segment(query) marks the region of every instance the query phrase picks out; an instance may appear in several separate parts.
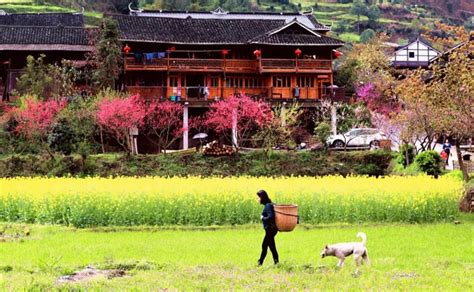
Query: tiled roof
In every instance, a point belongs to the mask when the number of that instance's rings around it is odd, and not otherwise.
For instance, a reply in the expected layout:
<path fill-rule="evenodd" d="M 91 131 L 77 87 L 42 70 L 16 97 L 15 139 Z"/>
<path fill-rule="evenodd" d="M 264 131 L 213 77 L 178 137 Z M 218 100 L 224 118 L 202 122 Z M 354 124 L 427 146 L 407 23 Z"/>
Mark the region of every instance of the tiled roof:
<path fill-rule="evenodd" d="M 320 31 L 328 31 L 330 28 L 318 22 L 313 15 L 308 14 L 292 13 L 256 12 L 226 12 L 222 13 L 208 12 L 199 12 L 177 11 L 168 11 L 146 10 L 144 11 L 135 11 L 131 13 L 135 16 L 152 17 L 177 18 L 180 19 L 190 18 L 197 19 L 212 19 L 235 20 L 279 20 L 288 23 L 292 21 L 296 18 L 296 20 L 313 30 Z"/>
<path fill-rule="evenodd" d="M 84 27 L 84 22 L 83 15 L 78 13 L 22 13 L 20 14 L 12 14 L 0 15 L 0 25 L 25 26 L 59 26 L 80 27 Z"/>
<path fill-rule="evenodd" d="M 309 45 L 307 44 L 316 45 L 331 45 L 342 46 L 343 42 L 337 39 L 332 38 L 322 35 L 321 36 L 300 34 L 274 34 L 272 35 L 266 35 L 260 36 L 252 40 L 252 43 L 265 44 L 275 44 L 282 45 L 280 44 L 303 45 Z"/>
<path fill-rule="evenodd" d="M 252 43 L 255 38 L 262 36 L 262 40 L 258 39 L 258 43 L 263 43 L 285 45 L 297 44 L 312 45 L 321 45 L 338 46 L 343 45 L 341 41 L 322 36 L 320 37 L 314 35 L 315 31 L 309 31 L 307 35 L 285 35 L 283 31 L 274 37 L 266 38 L 263 36 L 267 33 L 288 25 L 284 19 L 279 20 L 271 19 L 228 19 L 224 18 L 220 19 L 212 18 L 207 19 L 190 17 L 184 18 L 162 17 L 151 17 L 128 15 L 111 15 L 118 23 L 121 41 L 134 41 L 179 44 L 247 44 Z M 294 18 L 292 22 L 298 22 Z"/>
<path fill-rule="evenodd" d="M 0 15 L 0 50 L 70 50 L 83 51 L 90 50 L 91 47 L 89 43 L 88 33 L 89 29 L 84 28 L 83 14 L 69 13 L 47 13 L 14 14 Z"/>
<path fill-rule="evenodd" d="M 33 44 L 46 45 L 52 45 L 56 44 L 65 45 L 89 45 L 86 28 L 78 27 L 50 27 L 28 26 L 0 26 L 0 45 L 29 45 Z"/>

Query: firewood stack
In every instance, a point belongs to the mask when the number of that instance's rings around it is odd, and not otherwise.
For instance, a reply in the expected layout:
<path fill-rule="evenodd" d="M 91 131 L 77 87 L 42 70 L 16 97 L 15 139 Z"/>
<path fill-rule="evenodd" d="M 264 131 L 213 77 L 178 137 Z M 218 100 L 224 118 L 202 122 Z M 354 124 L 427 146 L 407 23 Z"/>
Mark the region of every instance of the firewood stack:
<path fill-rule="evenodd" d="M 232 155 L 235 151 L 233 147 L 231 146 L 225 145 L 221 145 L 215 141 L 208 144 L 203 147 L 203 154 L 209 156 L 221 156 Z"/>

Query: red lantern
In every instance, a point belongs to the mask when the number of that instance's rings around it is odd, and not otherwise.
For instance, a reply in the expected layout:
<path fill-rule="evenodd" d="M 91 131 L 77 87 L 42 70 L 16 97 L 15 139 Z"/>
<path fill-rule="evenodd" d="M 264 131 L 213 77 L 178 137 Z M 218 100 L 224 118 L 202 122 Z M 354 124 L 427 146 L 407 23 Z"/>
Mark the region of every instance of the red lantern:
<path fill-rule="evenodd" d="M 127 43 L 123 49 L 123 51 L 125 54 L 129 54 L 131 50 L 131 49 L 128 45 Z"/>
<path fill-rule="evenodd" d="M 253 53 L 258 59 L 261 55 L 261 51 L 257 49 L 257 51 L 256 49 Z"/>
<path fill-rule="evenodd" d="M 223 49 L 222 52 L 222 53 L 224 56 L 228 55 L 229 51 L 227 49 Z"/>
<path fill-rule="evenodd" d="M 335 58 L 338 58 L 342 56 L 344 54 L 338 50 L 333 49 L 335 50 L 331 51 L 333 52 Z"/>
<path fill-rule="evenodd" d="M 296 57 L 300 57 L 300 56 L 302 52 L 298 47 L 294 52 L 296 56 Z"/>

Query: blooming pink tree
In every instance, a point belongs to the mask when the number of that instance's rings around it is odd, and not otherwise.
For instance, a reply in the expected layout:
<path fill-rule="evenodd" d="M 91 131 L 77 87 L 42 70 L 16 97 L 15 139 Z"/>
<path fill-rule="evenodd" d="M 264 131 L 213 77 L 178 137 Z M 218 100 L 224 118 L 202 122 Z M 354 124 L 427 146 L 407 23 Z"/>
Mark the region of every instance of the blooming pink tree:
<path fill-rule="evenodd" d="M 166 154 L 166 151 L 180 136 L 184 131 L 182 118 L 183 112 L 183 107 L 181 104 L 168 101 L 162 102 L 156 101 L 152 101 L 147 108 L 146 113 L 145 121 L 147 134 L 158 147 L 159 152 L 164 151 Z"/>
<path fill-rule="evenodd" d="M 370 82 L 356 87 L 356 93 L 359 100 L 367 104 L 367 106 L 371 111 L 387 116 L 398 111 L 399 105 L 395 98 L 386 95 L 378 88 L 376 84 Z"/>
<path fill-rule="evenodd" d="M 220 134 L 232 139 L 232 130 L 235 126 L 236 137 L 238 141 L 241 141 L 250 138 L 250 134 L 254 131 L 262 128 L 262 127 L 272 122 L 273 114 L 270 105 L 261 101 L 255 101 L 246 95 L 240 97 L 232 96 L 222 101 L 217 102 L 211 105 L 206 117 L 206 124 L 218 134 Z"/>
<path fill-rule="evenodd" d="M 65 107 L 66 103 L 63 101 L 52 100 L 40 101 L 30 97 L 24 101 L 24 106 L 14 109 L 13 113 L 18 124 L 15 129 L 17 133 L 23 135 L 26 139 L 44 146 L 45 150 L 53 157 L 53 155 L 46 142 L 48 134 L 59 112 Z"/>
<path fill-rule="evenodd" d="M 111 134 L 120 145 L 127 151 L 131 151 L 132 147 L 130 137 L 130 130 L 134 128 L 139 128 L 143 127 L 147 111 L 145 103 L 140 99 L 138 95 L 135 95 L 124 98 L 118 97 L 110 98 L 106 97 L 99 101 L 96 116 L 97 122 L 102 129 Z"/>
<path fill-rule="evenodd" d="M 16 110 L 16 114 L 18 125 L 16 128 L 17 132 L 24 135 L 28 138 L 45 138 L 47 135 L 58 113 L 63 109 L 66 104 L 64 101 L 49 100 L 43 101 L 39 101 L 32 98 L 27 98 L 25 101 L 25 106 Z"/>

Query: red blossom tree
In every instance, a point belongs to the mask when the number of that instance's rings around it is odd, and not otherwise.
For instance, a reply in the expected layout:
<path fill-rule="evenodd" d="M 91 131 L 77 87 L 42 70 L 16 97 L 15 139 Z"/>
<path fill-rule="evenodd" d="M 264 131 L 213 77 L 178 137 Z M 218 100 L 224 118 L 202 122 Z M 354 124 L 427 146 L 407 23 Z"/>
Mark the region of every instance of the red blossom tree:
<path fill-rule="evenodd" d="M 232 141 L 232 130 L 233 126 L 236 126 L 236 137 L 238 142 L 250 138 L 252 132 L 259 129 L 272 122 L 273 114 L 270 105 L 261 101 L 255 101 L 245 95 L 240 97 L 232 96 L 222 101 L 217 102 L 211 105 L 206 117 L 206 124 L 218 134 L 224 135 Z M 237 147 L 239 145 L 233 145 Z"/>
<path fill-rule="evenodd" d="M 48 134 L 58 114 L 66 105 L 65 101 L 49 100 L 43 101 L 39 101 L 33 98 L 27 98 L 24 102 L 24 106 L 14 109 L 13 113 L 18 124 L 15 129 L 17 133 L 21 134 L 27 139 L 38 143 L 44 146 L 47 152 L 52 156 L 53 155 L 46 142 Z"/>
<path fill-rule="evenodd" d="M 181 104 L 168 101 L 162 102 L 156 101 L 152 101 L 147 108 L 145 122 L 148 135 L 151 139 L 158 147 L 159 152 L 163 151 L 165 152 L 180 136 L 184 131 L 182 118 L 183 112 L 183 107 Z M 157 138 L 156 142 L 153 138 Z"/>
<path fill-rule="evenodd" d="M 98 109 L 96 115 L 97 122 L 102 129 L 111 134 L 122 147 L 127 151 L 131 151 L 132 147 L 130 137 L 130 129 L 143 127 L 147 111 L 145 103 L 140 99 L 138 95 L 134 95 L 125 98 L 115 97 L 111 99 L 107 97 L 103 98 L 98 104 Z"/>

